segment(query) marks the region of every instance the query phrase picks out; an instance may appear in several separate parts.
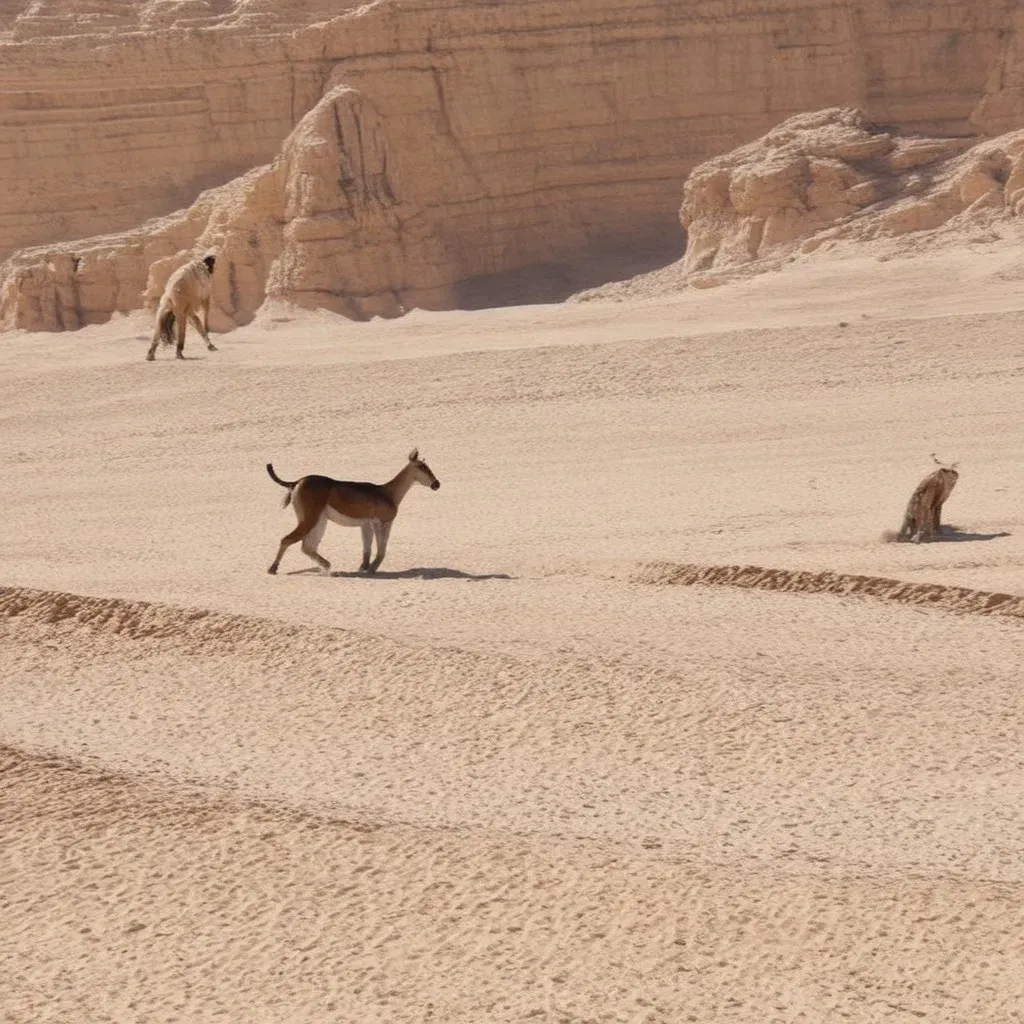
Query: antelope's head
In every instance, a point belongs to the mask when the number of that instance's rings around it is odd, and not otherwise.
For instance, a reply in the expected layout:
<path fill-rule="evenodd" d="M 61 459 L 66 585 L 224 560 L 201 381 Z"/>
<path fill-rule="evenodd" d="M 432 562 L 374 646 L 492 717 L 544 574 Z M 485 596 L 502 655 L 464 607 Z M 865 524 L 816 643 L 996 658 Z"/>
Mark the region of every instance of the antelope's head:
<path fill-rule="evenodd" d="M 413 449 L 408 456 L 410 465 L 411 465 L 415 482 L 428 486 L 435 491 L 440 488 L 440 483 L 425 461 L 420 459 L 418 449 Z"/>

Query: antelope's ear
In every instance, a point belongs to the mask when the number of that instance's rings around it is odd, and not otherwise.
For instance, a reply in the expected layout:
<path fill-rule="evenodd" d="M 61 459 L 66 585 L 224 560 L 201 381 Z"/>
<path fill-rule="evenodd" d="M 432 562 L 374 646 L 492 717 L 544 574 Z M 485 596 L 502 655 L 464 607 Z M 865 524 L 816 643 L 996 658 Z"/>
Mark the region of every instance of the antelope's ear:
<path fill-rule="evenodd" d="M 414 448 L 409 454 L 408 458 L 410 462 L 415 462 L 419 460 L 419 455 L 418 448 Z"/>

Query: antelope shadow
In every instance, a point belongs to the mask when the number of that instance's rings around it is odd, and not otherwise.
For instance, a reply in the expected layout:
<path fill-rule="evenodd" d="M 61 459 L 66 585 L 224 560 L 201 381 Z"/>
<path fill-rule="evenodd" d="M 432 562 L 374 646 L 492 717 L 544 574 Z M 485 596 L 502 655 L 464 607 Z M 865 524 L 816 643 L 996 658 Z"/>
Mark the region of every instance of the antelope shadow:
<path fill-rule="evenodd" d="M 332 570 L 330 576 L 340 578 L 397 579 L 458 579 L 478 581 L 483 580 L 511 580 L 517 578 L 505 573 L 485 573 L 475 574 L 447 567 L 414 567 L 403 570 L 379 570 L 372 574 L 356 571 Z"/>
<path fill-rule="evenodd" d="M 459 579 L 476 581 L 495 580 L 512 580 L 518 578 L 505 573 L 485 573 L 475 574 L 447 567 L 414 567 L 402 570 L 379 570 L 375 573 L 371 574 L 354 570 L 331 570 L 328 575 L 333 578 L 350 579 L 388 579 L 392 580 L 413 579 Z M 284 575 L 321 575 L 320 570 L 314 566 L 290 571 Z"/>

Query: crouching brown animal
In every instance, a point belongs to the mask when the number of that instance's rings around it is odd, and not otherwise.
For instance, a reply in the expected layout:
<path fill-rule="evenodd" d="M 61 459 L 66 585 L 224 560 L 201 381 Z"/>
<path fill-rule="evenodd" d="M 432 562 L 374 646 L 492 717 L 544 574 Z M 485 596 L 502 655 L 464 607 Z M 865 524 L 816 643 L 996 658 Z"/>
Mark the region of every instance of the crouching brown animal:
<path fill-rule="evenodd" d="M 932 458 L 940 467 L 920 482 L 909 500 L 901 527 L 895 538 L 899 541 L 911 541 L 918 542 L 931 539 L 940 532 L 942 506 L 946 501 L 957 482 L 959 475 L 954 465 L 949 467 L 943 466 L 932 454 Z"/>
<path fill-rule="evenodd" d="M 265 467 L 274 483 L 289 489 L 283 505 L 292 504 L 298 520 L 296 528 L 282 538 L 276 557 L 267 572 L 275 575 L 286 549 L 301 540 L 302 551 L 326 572 L 330 573 L 330 563 L 317 552 L 329 520 L 343 526 L 361 527 L 364 554 L 358 571 L 373 574 L 384 559 L 392 526 L 401 502 L 415 482 L 437 491 L 441 484 L 427 464 L 419 458 L 418 448 L 409 453 L 407 464 L 386 484 L 334 480 L 326 476 L 308 475 L 291 482 L 279 478 L 270 462 Z M 377 557 L 371 561 L 371 546 L 376 538 Z"/>
<path fill-rule="evenodd" d="M 212 277 L 216 259 L 215 255 L 208 255 L 203 258 L 190 261 L 174 272 L 168 280 L 158 307 L 155 331 L 146 359 L 153 361 L 158 344 L 170 345 L 173 341 L 172 332 L 176 332 L 176 358 L 183 359 L 183 350 L 188 320 L 192 323 L 202 336 L 209 351 L 217 351 L 216 347 L 210 340 L 208 330 L 208 317 L 213 285 Z M 197 314 L 202 311 L 202 321 Z"/>

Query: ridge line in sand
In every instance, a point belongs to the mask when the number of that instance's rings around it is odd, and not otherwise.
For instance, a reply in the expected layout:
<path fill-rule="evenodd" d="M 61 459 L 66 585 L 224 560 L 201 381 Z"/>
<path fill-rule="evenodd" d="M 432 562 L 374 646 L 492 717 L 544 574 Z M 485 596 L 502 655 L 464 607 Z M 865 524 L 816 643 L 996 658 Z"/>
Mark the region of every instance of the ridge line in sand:
<path fill-rule="evenodd" d="M 752 565 L 724 565 L 655 561 L 640 564 L 628 578 L 630 582 L 658 586 L 723 586 L 779 592 L 863 597 L 955 613 L 1024 619 L 1024 596 L 935 583 L 908 581 L 885 577 L 827 571 L 796 570 Z M 222 635 L 241 625 L 298 635 L 310 628 L 284 620 L 141 600 L 92 596 L 24 587 L 0 586 L 0 619 L 28 614 L 34 620 L 53 623 L 70 620 L 134 638 L 179 636 L 183 623 L 203 624 L 203 632 Z M 366 635 L 343 627 L 317 626 L 354 638 Z"/>
<path fill-rule="evenodd" d="M 1024 620 L 1024 597 L 1009 594 L 934 583 L 904 581 L 891 578 L 826 571 L 792 570 L 751 565 L 707 565 L 659 561 L 642 564 L 630 578 L 632 582 L 649 585 L 723 586 L 791 593 L 850 595 L 925 607 L 961 614 L 995 615 Z"/>
<path fill-rule="evenodd" d="M 333 828 L 349 833 L 352 838 L 382 833 L 445 837 L 460 833 L 487 835 L 518 850 L 527 850 L 540 839 L 563 848 L 587 849 L 595 854 L 603 852 L 614 859 L 626 855 L 677 866 L 686 866 L 698 874 L 729 869 L 732 864 L 696 850 L 666 852 L 639 842 L 568 832 L 562 834 L 524 830 L 485 828 L 463 824 L 434 825 L 416 821 L 346 817 L 197 780 L 170 779 L 156 773 L 136 772 L 57 750 L 28 749 L 0 741 L 0 777 L 10 789 L 39 775 L 51 772 L 73 777 L 78 790 L 106 787 L 115 793 L 117 800 L 88 799 L 78 816 L 83 819 L 108 813 L 113 803 L 137 813 L 159 815 L 184 809 L 194 823 L 221 815 L 231 817 L 242 814 L 262 823 L 289 821 L 310 828 Z M 837 877 L 847 875 L 862 882 L 882 884 L 891 878 L 935 883 L 940 881 L 960 886 L 983 884 L 1014 894 L 1020 885 L 1008 879 L 924 870 L 888 869 L 866 862 L 851 861 L 816 872 L 814 862 L 792 865 L 773 858 L 764 860 L 748 859 L 743 864 L 744 871 L 802 880 L 812 874 Z M 11 828 L 38 814 L 34 811 L 24 818 L 10 817 Z"/>

